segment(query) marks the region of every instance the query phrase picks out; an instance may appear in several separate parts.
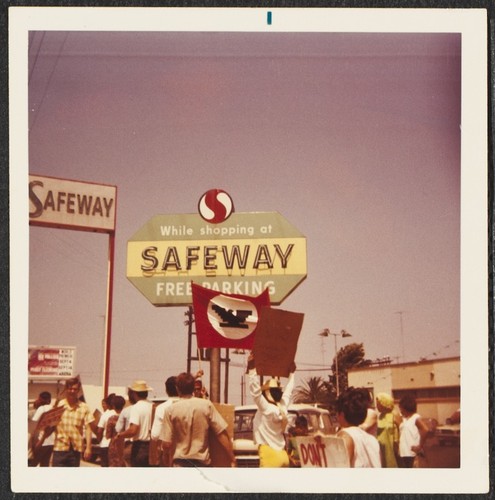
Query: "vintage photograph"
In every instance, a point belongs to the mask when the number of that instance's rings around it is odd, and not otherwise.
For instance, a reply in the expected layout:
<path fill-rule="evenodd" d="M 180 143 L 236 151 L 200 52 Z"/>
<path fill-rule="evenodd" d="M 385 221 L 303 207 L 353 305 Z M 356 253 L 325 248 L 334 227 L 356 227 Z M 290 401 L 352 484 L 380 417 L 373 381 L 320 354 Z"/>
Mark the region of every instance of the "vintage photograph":
<path fill-rule="evenodd" d="M 11 375 L 22 387 L 12 394 L 12 490 L 18 492 L 161 492 L 482 493 L 488 491 L 487 87 L 486 16 L 485 10 L 325 9 L 11 8 L 9 33 L 11 93 L 11 266 L 23 271 L 22 279 L 11 282 Z M 81 474 L 92 480 L 68 482 Z"/>

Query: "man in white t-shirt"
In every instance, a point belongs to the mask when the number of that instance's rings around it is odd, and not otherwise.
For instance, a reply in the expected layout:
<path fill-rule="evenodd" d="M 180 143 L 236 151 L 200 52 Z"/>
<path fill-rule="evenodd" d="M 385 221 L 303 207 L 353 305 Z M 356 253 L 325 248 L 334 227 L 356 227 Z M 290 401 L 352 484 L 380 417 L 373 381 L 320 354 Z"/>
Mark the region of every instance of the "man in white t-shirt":
<path fill-rule="evenodd" d="M 32 465 L 35 466 L 39 464 L 40 467 L 48 467 L 50 462 L 51 457 L 53 450 L 55 435 L 50 428 L 50 433 L 44 440 L 41 446 L 35 450 L 34 459 Z M 46 391 L 40 393 L 38 398 L 34 404 L 36 410 L 32 418 L 32 422 L 38 422 L 43 414 L 53 409 L 53 404 L 51 401 L 51 394 Z"/>
<path fill-rule="evenodd" d="M 179 399 L 176 384 L 177 376 L 171 376 L 166 380 L 165 385 L 166 392 L 169 397 L 166 401 L 156 406 L 153 423 L 151 431 L 151 443 L 152 451 L 150 454 L 150 465 L 155 466 L 168 466 L 170 462 L 170 457 L 166 456 L 169 450 L 163 447 L 160 437 L 162 431 L 164 415 L 167 408 L 169 407 Z"/>
<path fill-rule="evenodd" d="M 350 467 L 357 468 L 380 468 L 381 464 L 380 447 L 377 438 L 360 427 L 367 417 L 367 411 L 369 403 L 369 391 L 365 388 L 358 388 L 350 387 L 339 395 L 336 406 L 339 424 L 341 428 L 336 436 L 343 439 L 347 452 Z"/>
<path fill-rule="evenodd" d="M 110 443 L 110 439 L 106 437 L 106 432 L 108 420 L 114 415 L 117 415 L 113 406 L 113 400 L 116 394 L 109 394 L 104 400 L 106 404 L 107 408 L 102 415 L 99 420 L 97 430 L 97 441 L 99 442 L 100 452 L 100 465 L 103 467 L 109 467 L 108 456 L 108 448 Z"/>
<path fill-rule="evenodd" d="M 130 425 L 130 415 L 132 407 L 136 402 L 135 398 L 135 394 L 132 390 L 128 392 L 129 401 L 130 405 L 124 407 L 119 416 L 115 429 L 116 433 L 120 435 L 124 431 L 128 429 Z M 125 441 L 122 437 L 124 444 L 123 458 L 126 467 L 131 467 L 130 461 L 132 442 L 131 438 L 126 438 Z"/>
<path fill-rule="evenodd" d="M 129 388 L 129 398 L 135 397 L 136 403 L 131 407 L 129 419 L 129 425 L 128 429 L 118 433 L 116 438 L 132 438 L 131 459 L 131 467 L 149 467 L 149 450 L 152 421 L 153 405 L 148 399 L 148 392 L 153 389 L 143 380 L 136 380 Z"/>

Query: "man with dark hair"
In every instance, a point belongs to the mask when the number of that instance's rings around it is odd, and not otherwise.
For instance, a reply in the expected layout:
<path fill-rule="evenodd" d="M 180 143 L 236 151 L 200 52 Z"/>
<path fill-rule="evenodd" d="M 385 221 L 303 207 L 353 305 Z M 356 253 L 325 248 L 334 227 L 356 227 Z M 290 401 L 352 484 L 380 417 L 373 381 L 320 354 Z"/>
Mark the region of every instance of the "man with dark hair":
<path fill-rule="evenodd" d="M 123 457 L 124 463 L 126 467 L 131 467 L 131 456 L 132 442 L 131 438 L 121 438 L 116 436 L 119 436 L 130 427 L 130 417 L 132 406 L 137 402 L 136 397 L 134 391 L 128 391 L 129 405 L 124 407 L 120 413 L 117 422 L 115 426 L 115 433 L 113 437 L 119 444 L 119 449 L 123 447 Z"/>
<path fill-rule="evenodd" d="M 54 428 L 44 429 L 43 439 L 41 445 L 35 447 L 33 451 L 33 459 L 29 465 L 31 466 L 35 466 L 39 464 L 40 467 L 48 467 L 49 465 L 53 450 L 55 436 L 53 432 Z M 39 394 L 37 399 L 33 404 L 33 406 L 36 410 L 32 418 L 32 422 L 39 422 L 43 414 L 53 409 L 53 405 L 51 402 L 51 396 L 50 392 L 44 391 Z"/>
<path fill-rule="evenodd" d="M 399 407 L 402 418 L 399 429 L 400 429 L 399 447 L 400 461 L 399 466 L 403 468 L 411 468 L 413 467 L 416 456 L 424 457 L 424 445 L 429 434 L 429 428 L 417 412 L 417 403 L 415 397 L 408 393 L 399 400 Z"/>
<path fill-rule="evenodd" d="M 108 467 L 125 467 L 124 454 L 124 439 L 115 439 L 116 433 L 117 435 L 116 427 L 119 417 L 125 405 L 125 398 L 117 394 L 112 400 L 112 402 L 115 413 L 108 419 L 105 431 L 105 437 L 109 439 L 108 454 Z"/>
<path fill-rule="evenodd" d="M 162 433 L 161 437 L 164 448 L 171 449 L 175 445 L 172 461 L 172 465 L 176 467 L 201 467 L 210 466 L 211 462 L 208 434 L 210 429 L 216 434 L 218 441 L 230 458 L 231 466 L 235 467 L 236 463 L 231 440 L 227 432 L 227 424 L 210 400 L 193 397 L 195 377 L 189 373 L 180 373 L 177 378 L 177 389 L 179 396 L 179 400 L 167 408 L 164 415 Z"/>
<path fill-rule="evenodd" d="M 117 396 L 113 393 L 106 397 L 103 401 L 106 408 L 104 412 L 101 416 L 98 423 L 96 437 L 97 441 L 100 445 L 100 463 L 101 467 L 109 467 L 108 458 L 108 448 L 111 440 L 106 437 L 106 432 L 109 419 L 116 414 L 114 407 L 113 400 Z"/>
<path fill-rule="evenodd" d="M 341 393 L 337 401 L 337 411 L 338 419 L 341 429 L 337 434 L 337 437 L 341 437 L 344 441 L 347 451 L 351 467 L 362 468 L 377 467 L 381 467 L 381 461 L 379 444 L 376 438 L 367 432 L 359 426 L 366 420 L 369 403 L 369 392 L 365 389 L 357 389 L 352 387 Z"/>
<path fill-rule="evenodd" d="M 166 401 L 156 406 L 153 423 L 151 431 L 151 441 L 150 445 L 152 448 L 150 455 L 151 465 L 156 466 L 167 466 L 170 462 L 170 458 L 166 456 L 169 450 L 163 448 L 160 438 L 162 431 L 165 410 L 179 399 L 176 384 L 177 376 L 170 376 L 165 382 L 165 386 L 166 392 L 169 397 Z"/>
<path fill-rule="evenodd" d="M 297 437 L 307 436 L 309 431 L 308 426 L 308 422 L 307 418 L 303 415 L 298 415 L 295 420 L 294 425 L 289 431 L 289 437 L 287 445 L 287 452 L 289 457 L 290 467 L 301 467 L 300 457 L 297 445 Z"/>
<path fill-rule="evenodd" d="M 58 405 L 66 408 L 56 429 L 56 433 L 53 451 L 53 458 L 52 465 L 55 467 L 79 467 L 82 453 L 84 448 L 84 459 L 89 460 L 91 456 L 91 446 L 92 432 L 91 425 L 94 421 L 93 415 L 88 405 L 84 402 L 80 401 L 79 394 L 81 387 L 81 383 L 78 377 L 67 380 L 65 386 L 66 398 L 60 401 Z"/>
<path fill-rule="evenodd" d="M 117 434 L 117 439 L 122 438 L 132 438 L 131 459 L 131 467 L 149 467 L 149 450 L 153 405 L 148 399 L 148 391 L 152 390 L 144 380 L 138 380 L 128 387 L 129 393 L 129 399 L 135 398 L 136 402 L 130 409 L 129 428 Z"/>

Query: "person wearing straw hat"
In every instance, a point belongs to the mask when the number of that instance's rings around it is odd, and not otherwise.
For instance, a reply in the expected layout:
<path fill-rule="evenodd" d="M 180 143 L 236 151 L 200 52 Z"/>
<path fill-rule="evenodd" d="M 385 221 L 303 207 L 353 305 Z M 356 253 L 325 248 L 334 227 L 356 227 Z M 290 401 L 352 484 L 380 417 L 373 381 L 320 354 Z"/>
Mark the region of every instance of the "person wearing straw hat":
<path fill-rule="evenodd" d="M 132 385 L 128 387 L 129 399 L 135 398 L 136 402 L 131 408 L 129 422 L 129 427 L 125 430 L 117 434 L 116 438 L 132 438 L 131 457 L 131 467 L 149 467 L 149 452 L 150 438 L 153 416 L 153 404 L 148 399 L 148 392 L 153 389 L 147 385 L 146 381 L 142 380 L 135 380 Z"/>
<path fill-rule="evenodd" d="M 258 447 L 258 453 L 260 460 L 260 467 L 289 467 L 289 457 L 286 450 L 286 444 L 284 432 L 288 422 L 288 409 L 294 385 L 295 362 L 291 367 L 289 379 L 283 391 L 279 378 L 272 378 L 261 386 L 259 378 L 255 367 L 254 356 L 251 352 L 248 359 L 249 386 L 251 395 L 258 409 L 253 420 L 253 438 Z"/>

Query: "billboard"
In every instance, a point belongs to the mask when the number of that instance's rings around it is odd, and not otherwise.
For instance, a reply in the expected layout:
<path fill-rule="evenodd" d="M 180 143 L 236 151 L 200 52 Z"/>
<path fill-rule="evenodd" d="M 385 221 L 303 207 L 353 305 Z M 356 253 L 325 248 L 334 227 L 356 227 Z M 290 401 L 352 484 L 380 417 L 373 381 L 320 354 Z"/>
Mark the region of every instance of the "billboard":
<path fill-rule="evenodd" d="M 191 282 L 223 293 L 256 296 L 262 293 L 265 288 L 269 289 L 271 304 L 279 304 L 307 275 L 306 238 L 293 226 L 277 212 L 255 212 L 251 213 L 234 213 L 222 223 L 213 225 L 207 222 L 199 214 L 159 215 L 153 217 L 128 240 L 127 255 L 127 277 L 150 302 L 156 306 L 179 305 L 188 305 L 192 303 Z"/>
<path fill-rule="evenodd" d="M 28 374 L 29 378 L 69 378 L 74 376 L 76 347 L 48 346 L 29 346 L 28 351 Z"/>

